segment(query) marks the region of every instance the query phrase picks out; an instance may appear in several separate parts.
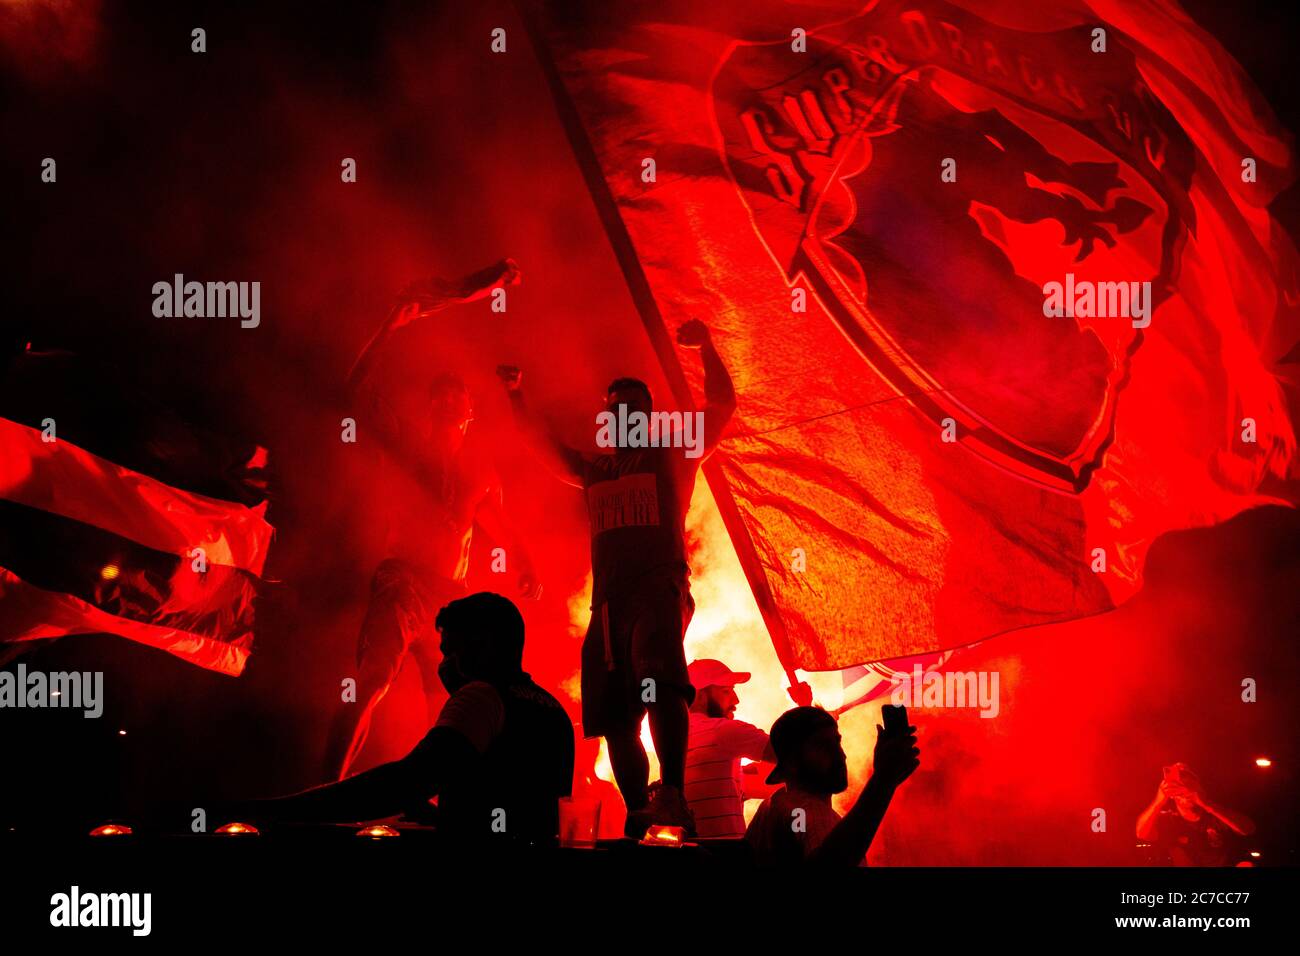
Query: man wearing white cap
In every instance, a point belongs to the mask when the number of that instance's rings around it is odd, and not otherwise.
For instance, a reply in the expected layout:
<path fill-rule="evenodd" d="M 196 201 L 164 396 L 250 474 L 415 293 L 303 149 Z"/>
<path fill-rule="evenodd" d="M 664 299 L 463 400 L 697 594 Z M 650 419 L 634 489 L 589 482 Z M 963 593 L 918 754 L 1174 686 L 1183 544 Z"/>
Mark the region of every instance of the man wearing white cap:
<path fill-rule="evenodd" d="M 741 759 L 775 761 L 767 733 L 748 723 L 733 718 L 739 699 L 734 686 L 750 680 L 750 673 L 732 671 L 718 660 L 702 659 L 689 664 L 688 675 L 696 693 L 689 717 L 689 732 L 685 779 L 685 796 L 694 816 L 698 837 L 742 839 L 745 832 Z"/>

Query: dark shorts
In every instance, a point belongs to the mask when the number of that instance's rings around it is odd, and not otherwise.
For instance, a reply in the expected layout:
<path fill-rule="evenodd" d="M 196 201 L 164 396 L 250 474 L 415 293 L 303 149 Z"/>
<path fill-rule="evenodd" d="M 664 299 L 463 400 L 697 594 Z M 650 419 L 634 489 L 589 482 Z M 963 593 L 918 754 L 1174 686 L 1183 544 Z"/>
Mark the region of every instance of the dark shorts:
<path fill-rule="evenodd" d="M 581 687 L 583 735 L 592 738 L 637 728 L 646 712 L 646 680 L 653 680 L 654 699 L 674 692 L 691 704 L 695 693 L 688 678 L 683 639 L 695 608 L 687 580 L 666 576 L 648 578 L 632 593 L 614 595 L 592 609 L 592 617 L 582 649 Z"/>

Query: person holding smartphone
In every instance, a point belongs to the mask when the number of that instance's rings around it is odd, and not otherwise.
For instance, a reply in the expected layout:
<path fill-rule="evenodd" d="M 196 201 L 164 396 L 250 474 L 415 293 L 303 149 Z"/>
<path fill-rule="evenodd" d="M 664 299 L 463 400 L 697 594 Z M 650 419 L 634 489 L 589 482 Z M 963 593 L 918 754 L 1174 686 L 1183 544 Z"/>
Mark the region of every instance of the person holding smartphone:
<path fill-rule="evenodd" d="M 879 726 L 871 777 L 850 811 L 841 818 L 831 805 L 832 796 L 848 788 L 847 762 L 835 717 L 817 707 L 798 707 L 786 712 L 774 724 L 769 738 L 778 763 L 768 778 L 769 783 L 783 782 L 785 786 L 763 802 L 745 834 L 757 863 L 771 865 L 812 864 L 838 866 L 865 866 L 865 857 L 896 790 L 920 765 L 915 728 L 908 725 L 905 708 L 887 704 L 883 709 L 883 726 Z"/>
<path fill-rule="evenodd" d="M 1155 845 L 1162 864 L 1184 867 L 1212 867 L 1229 865 L 1231 835 L 1247 836 L 1254 832 L 1255 824 L 1246 814 L 1218 804 L 1206 795 L 1198 776 L 1184 762 L 1163 767 L 1163 776 L 1154 799 L 1139 817 L 1136 828 L 1137 838 Z"/>

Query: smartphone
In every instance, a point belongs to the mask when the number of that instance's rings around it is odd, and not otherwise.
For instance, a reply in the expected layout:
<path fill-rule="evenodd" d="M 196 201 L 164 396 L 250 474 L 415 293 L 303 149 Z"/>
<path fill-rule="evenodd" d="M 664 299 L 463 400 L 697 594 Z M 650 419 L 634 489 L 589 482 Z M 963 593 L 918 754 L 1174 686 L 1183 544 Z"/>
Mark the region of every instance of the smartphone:
<path fill-rule="evenodd" d="M 882 706 L 882 714 L 883 724 L 886 734 L 893 735 L 907 734 L 908 720 L 906 708 L 902 705 L 886 704 Z"/>

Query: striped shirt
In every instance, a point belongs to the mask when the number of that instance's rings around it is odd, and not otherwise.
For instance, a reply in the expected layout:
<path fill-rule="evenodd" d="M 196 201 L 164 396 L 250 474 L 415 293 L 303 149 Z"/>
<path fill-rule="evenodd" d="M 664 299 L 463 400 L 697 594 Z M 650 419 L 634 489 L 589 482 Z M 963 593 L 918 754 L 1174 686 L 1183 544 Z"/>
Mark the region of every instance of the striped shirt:
<path fill-rule="evenodd" d="M 768 746 L 768 735 L 753 725 L 734 719 L 711 717 L 692 711 L 690 718 L 685 784 L 685 796 L 694 814 L 698 837 L 738 839 L 744 837 L 743 794 L 740 758 L 762 759 Z"/>

